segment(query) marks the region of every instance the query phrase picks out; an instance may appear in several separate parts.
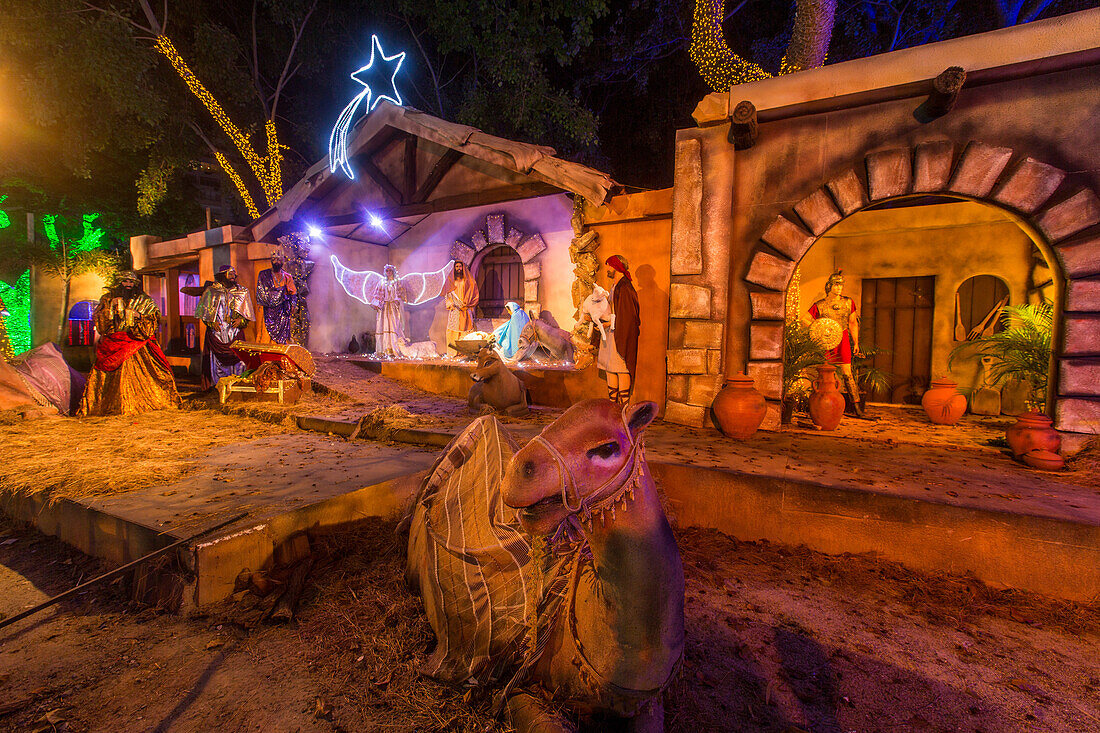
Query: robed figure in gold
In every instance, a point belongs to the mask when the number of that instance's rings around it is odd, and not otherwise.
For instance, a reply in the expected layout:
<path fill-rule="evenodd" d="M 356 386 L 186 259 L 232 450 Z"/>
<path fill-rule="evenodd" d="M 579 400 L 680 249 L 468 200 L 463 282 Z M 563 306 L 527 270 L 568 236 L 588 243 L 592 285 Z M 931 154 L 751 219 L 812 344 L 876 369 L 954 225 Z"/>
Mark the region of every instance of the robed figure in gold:
<path fill-rule="evenodd" d="M 125 271 L 119 278 L 119 284 L 102 297 L 93 315 L 94 326 L 100 337 L 96 347 L 96 361 L 90 374 L 78 416 L 90 416 L 120 414 L 127 415 L 178 406 L 180 402 L 170 365 L 156 340 L 161 314 L 154 301 L 140 289 L 137 274 Z"/>

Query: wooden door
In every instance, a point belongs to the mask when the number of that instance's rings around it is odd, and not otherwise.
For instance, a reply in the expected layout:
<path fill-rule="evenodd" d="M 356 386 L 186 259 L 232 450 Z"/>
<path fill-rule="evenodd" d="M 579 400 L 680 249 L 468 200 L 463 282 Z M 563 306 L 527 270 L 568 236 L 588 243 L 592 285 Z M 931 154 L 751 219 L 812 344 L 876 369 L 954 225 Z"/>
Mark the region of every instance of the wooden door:
<path fill-rule="evenodd" d="M 511 300 L 524 307 L 524 286 L 522 262 L 515 250 L 507 246 L 498 246 L 487 253 L 477 265 L 476 280 L 480 295 L 478 311 L 481 318 L 497 318 L 508 317 L 506 305 Z"/>
<path fill-rule="evenodd" d="M 931 370 L 933 299 L 935 280 L 934 276 L 903 278 L 867 278 L 862 280 L 860 319 L 860 344 L 864 350 L 876 349 L 880 350 L 871 360 L 870 366 L 891 376 L 891 387 L 885 391 L 874 390 L 868 400 L 895 403 L 917 403 L 930 382 Z"/>

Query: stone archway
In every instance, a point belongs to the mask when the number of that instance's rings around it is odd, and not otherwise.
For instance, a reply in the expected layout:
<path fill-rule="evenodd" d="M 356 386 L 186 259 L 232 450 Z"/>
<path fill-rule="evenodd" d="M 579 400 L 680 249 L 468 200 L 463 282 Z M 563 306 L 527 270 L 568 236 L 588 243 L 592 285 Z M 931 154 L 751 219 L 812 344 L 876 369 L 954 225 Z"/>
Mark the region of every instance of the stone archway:
<path fill-rule="evenodd" d="M 450 251 L 451 259 L 463 262 L 469 269 L 475 261 L 486 252 L 499 246 L 507 246 L 515 250 L 523 266 L 524 292 L 524 307 L 529 313 L 533 310 L 536 314 L 541 312 L 541 302 L 539 288 L 541 265 L 537 258 L 547 247 L 541 235 L 537 233 L 529 235 L 511 226 L 505 234 L 504 214 L 487 214 L 485 229 L 476 231 L 470 237 L 469 244 L 457 239 L 453 244 Z"/>
<path fill-rule="evenodd" d="M 865 156 L 863 172 L 850 167 L 776 217 L 764 231 L 754 249 L 745 279 L 751 300 L 750 342 L 747 371 L 770 402 L 766 427 L 778 428 L 779 401 L 781 397 L 785 292 L 798 262 L 821 235 L 842 219 L 883 201 L 921 194 L 949 195 L 995 205 L 1016 214 L 1042 240 L 1052 269 L 1062 280 L 1059 311 L 1062 315 L 1060 334 L 1056 331 L 1050 392 L 1056 427 L 1067 432 L 1100 434 L 1100 281 L 1093 276 L 1100 275 L 1100 199 L 1091 189 L 1070 190 L 1066 196 L 1054 196 L 1063 186 L 1066 172 L 1006 148 L 971 141 L 956 159 L 956 147 L 950 140 L 933 140 L 909 147 L 875 151 Z"/>

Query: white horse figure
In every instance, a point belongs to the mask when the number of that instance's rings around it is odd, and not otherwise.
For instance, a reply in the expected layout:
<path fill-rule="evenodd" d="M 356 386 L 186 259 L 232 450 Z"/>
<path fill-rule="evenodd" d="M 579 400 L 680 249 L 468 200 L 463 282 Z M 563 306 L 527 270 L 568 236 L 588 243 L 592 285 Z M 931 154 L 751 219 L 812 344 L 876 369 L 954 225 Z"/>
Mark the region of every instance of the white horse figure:
<path fill-rule="evenodd" d="M 612 312 L 612 307 L 609 299 L 611 294 L 599 285 L 594 285 L 593 291 L 583 302 L 579 310 L 582 315 L 587 314 L 591 319 L 588 330 L 588 338 L 592 337 L 593 327 L 599 327 L 602 341 L 607 339 L 607 333 L 603 321 L 607 321 L 610 328 L 614 329 L 615 316 Z"/>

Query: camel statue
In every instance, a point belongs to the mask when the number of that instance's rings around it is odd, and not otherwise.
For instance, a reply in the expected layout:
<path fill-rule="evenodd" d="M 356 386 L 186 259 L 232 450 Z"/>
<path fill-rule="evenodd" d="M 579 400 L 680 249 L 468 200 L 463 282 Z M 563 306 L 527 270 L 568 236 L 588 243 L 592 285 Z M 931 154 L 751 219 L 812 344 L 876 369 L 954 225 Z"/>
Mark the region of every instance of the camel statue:
<path fill-rule="evenodd" d="M 438 643 L 423 671 L 447 682 L 495 686 L 497 707 L 521 733 L 574 731 L 573 715 L 602 727 L 618 718 L 635 733 L 663 731 L 662 692 L 677 669 L 684 646 L 684 579 L 679 551 L 646 464 L 641 435 L 658 411 L 652 401 L 620 408 L 608 400 L 590 400 L 574 406 L 520 450 L 492 415 L 476 419 L 445 451 L 422 488 L 411 514 L 407 580 L 421 595 Z"/>

